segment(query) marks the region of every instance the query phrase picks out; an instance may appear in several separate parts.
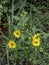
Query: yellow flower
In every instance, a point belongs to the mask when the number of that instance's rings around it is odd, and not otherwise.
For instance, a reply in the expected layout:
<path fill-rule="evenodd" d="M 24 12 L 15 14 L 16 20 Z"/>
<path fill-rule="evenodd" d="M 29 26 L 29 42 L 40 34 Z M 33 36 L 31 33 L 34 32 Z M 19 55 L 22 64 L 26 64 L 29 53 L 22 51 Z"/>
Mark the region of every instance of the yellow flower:
<path fill-rule="evenodd" d="M 40 45 L 40 40 L 38 39 L 33 41 L 32 40 L 32 44 L 36 47 Z"/>
<path fill-rule="evenodd" d="M 35 34 L 32 38 L 33 39 L 38 39 L 39 38 L 39 34 Z"/>
<path fill-rule="evenodd" d="M 40 39 L 39 34 L 35 34 L 32 38 L 32 44 L 36 47 L 40 45 Z"/>
<path fill-rule="evenodd" d="M 13 34 L 16 38 L 20 38 L 20 32 L 21 31 L 17 30 L 16 31 L 15 30 Z"/>
<path fill-rule="evenodd" d="M 8 43 L 8 47 L 12 49 L 16 48 L 16 43 L 12 40 L 11 39 Z"/>

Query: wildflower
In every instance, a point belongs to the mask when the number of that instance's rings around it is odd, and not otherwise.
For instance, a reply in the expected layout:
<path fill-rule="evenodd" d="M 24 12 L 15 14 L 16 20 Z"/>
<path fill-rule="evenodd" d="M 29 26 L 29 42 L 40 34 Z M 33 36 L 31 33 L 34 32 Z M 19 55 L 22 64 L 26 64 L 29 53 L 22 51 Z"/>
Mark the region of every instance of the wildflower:
<path fill-rule="evenodd" d="M 39 38 L 39 34 L 35 34 L 32 38 L 33 39 L 38 39 Z"/>
<path fill-rule="evenodd" d="M 11 39 L 8 43 L 8 47 L 12 49 L 16 48 L 16 43 L 12 40 Z"/>
<path fill-rule="evenodd" d="M 40 45 L 40 40 L 38 39 L 33 41 L 32 42 L 32 43 L 35 47 Z"/>
<path fill-rule="evenodd" d="M 15 30 L 13 34 L 16 38 L 20 38 L 20 32 L 21 31 L 17 30 L 16 31 Z"/>
<path fill-rule="evenodd" d="M 36 47 L 40 45 L 40 39 L 39 34 L 35 34 L 32 38 L 32 44 Z"/>

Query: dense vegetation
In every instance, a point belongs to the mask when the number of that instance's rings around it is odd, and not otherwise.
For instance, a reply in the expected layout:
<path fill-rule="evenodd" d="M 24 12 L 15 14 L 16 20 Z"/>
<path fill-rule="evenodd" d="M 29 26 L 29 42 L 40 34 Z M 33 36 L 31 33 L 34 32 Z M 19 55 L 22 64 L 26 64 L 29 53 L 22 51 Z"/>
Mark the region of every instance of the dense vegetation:
<path fill-rule="evenodd" d="M 3 64 L 8 65 L 49 65 L 49 0 L 0 0 L 0 65 L 5 65 Z M 37 39 L 36 37 L 37 35 Z"/>

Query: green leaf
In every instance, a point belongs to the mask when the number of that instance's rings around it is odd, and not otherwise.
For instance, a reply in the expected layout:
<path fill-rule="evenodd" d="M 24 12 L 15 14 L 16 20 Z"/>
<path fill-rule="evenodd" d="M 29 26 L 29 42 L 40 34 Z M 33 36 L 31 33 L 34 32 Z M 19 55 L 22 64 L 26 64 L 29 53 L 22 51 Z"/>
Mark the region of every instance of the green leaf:
<path fill-rule="evenodd" d="M 2 9 L 3 8 L 1 4 L 0 5 L 0 9 Z"/>
<path fill-rule="evenodd" d="M 21 25 L 23 26 L 27 25 L 26 22 L 28 21 L 29 17 L 26 17 L 23 21 Z"/>
<path fill-rule="evenodd" d="M 26 17 L 24 20 L 23 24 L 24 24 L 28 21 L 29 17 Z"/>
<path fill-rule="evenodd" d="M 15 20 L 19 20 L 21 19 L 17 16 L 13 16 L 13 17 Z"/>

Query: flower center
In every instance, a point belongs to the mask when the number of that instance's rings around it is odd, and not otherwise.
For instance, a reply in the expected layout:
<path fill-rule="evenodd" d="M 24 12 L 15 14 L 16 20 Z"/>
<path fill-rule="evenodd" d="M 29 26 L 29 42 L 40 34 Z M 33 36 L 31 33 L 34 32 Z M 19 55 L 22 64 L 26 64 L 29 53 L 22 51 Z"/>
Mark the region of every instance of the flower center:
<path fill-rule="evenodd" d="M 11 43 L 11 47 L 12 46 L 15 44 Z"/>
<path fill-rule="evenodd" d="M 37 42 L 39 41 L 35 41 L 35 44 L 39 43 Z"/>
<path fill-rule="evenodd" d="M 38 36 L 36 36 L 36 39 L 38 39 Z"/>
<path fill-rule="evenodd" d="M 16 34 L 19 35 L 18 31 Z"/>

